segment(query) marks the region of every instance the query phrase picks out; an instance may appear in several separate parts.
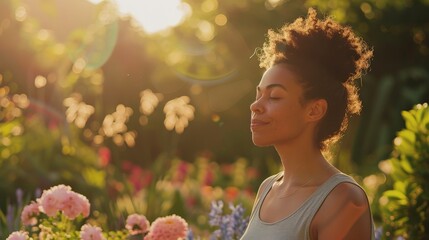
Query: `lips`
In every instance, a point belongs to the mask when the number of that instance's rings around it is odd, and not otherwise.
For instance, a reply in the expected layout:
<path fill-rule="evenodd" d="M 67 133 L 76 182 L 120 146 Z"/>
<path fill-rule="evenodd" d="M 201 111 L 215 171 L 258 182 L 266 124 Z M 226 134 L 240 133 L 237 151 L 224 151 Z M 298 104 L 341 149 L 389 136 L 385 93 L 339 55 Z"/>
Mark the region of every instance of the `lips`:
<path fill-rule="evenodd" d="M 251 122 L 250 126 L 252 130 L 266 125 L 269 123 L 266 121 L 261 120 L 257 119 L 252 119 Z"/>

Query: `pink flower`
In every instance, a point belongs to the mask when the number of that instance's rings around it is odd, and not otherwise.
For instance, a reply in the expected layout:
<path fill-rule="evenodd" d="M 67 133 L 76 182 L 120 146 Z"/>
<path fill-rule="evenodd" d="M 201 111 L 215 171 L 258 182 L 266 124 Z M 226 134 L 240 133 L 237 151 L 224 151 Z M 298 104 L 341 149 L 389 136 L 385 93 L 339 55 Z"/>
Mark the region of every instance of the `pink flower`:
<path fill-rule="evenodd" d="M 81 227 L 81 229 L 80 236 L 81 240 L 106 240 L 106 238 L 102 235 L 102 231 L 100 227 L 89 225 L 91 224 L 86 224 Z"/>
<path fill-rule="evenodd" d="M 128 216 L 126 222 L 126 229 L 128 229 L 132 235 L 143 233 L 147 232 L 149 230 L 150 224 L 149 222 L 144 215 L 134 214 L 132 214 Z"/>
<path fill-rule="evenodd" d="M 90 204 L 88 199 L 84 196 L 80 194 L 79 195 L 80 200 L 79 202 L 81 205 L 81 213 L 83 216 L 84 217 L 88 217 L 90 213 Z"/>
<path fill-rule="evenodd" d="M 44 190 L 40 199 L 38 199 L 39 205 L 40 203 L 41 208 L 40 210 L 46 214 L 51 217 L 56 215 L 58 211 L 62 210 L 63 206 L 63 202 L 64 202 L 68 195 L 68 192 L 71 191 L 71 187 L 63 185 L 59 185 L 53 187 L 48 190 Z"/>
<path fill-rule="evenodd" d="M 89 214 L 89 203 L 88 199 L 84 196 L 80 194 L 71 191 L 71 192 L 68 193 L 68 197 L 64 200 L 62 210 L 65 216 L 66 216 L 70 219 L 74 219 L 80 214 L 82 214 L 86 218 Z"/>
<path fill-rule="evenodd" d="M 71 219 L 76 218 L 80 213 L 85 217 L 89 216 L 89 212 L 90 206 L 88 199 L 82 195 L 72 191 L 70 186 L 59 185 L 53 187 L 48 190 L 44 190 L 42 196 L 37 200 L 40 206 L 40 210 L 46 214 L 51 217 L 56 215 L 61 210 L 64 214 L 64 215 Z"/>
<path fill-rule="evenodd" d="M 6 240 L 25 240 L 29 239 L 28 234 L 27 232 L 23 231 L 15 231 L 10 234 Z"/>
<path fill-rule="evenodd" d="M 170 240 L 185 239 L 187 234 L 188 226 L 187 222 L 182 218 L 174 214 L 169 216 L 157 218 L 152 224 L 150 228 L 149 234 L 145 238 L 145 240 Z"/>
<path fill-rule="evenodd" d="M 38 216 L 40 212 L 39 209 L 39 204 L 36 202 L 32 201 L 32 202 L 23 208 L 21 215 L 21 222 L 25 225 L 33 225 L 37 224 L 37 220 L 36 216 Z"/>

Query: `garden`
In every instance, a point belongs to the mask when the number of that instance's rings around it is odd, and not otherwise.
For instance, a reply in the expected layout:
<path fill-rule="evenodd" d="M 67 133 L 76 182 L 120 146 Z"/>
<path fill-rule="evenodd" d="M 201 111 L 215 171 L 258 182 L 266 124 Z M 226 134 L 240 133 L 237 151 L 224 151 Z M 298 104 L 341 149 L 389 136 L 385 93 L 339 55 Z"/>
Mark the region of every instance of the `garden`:
<path fill-rule="evenodd" d="M 202 0 L 133 1 L 129 0 L 3 0 L 0 6 L 0 239 L 239 239 L 246 226 L 259 185 L 267 177 L 280 171 L 281 164 L 273 148 L 257 148 L 251 141 L 249 108 L 262 73 L 255 52 L 262 46 L 268 29 L 275 29 L 305 14 L 308 7 L 312 7 L 342 23 L 351 26 L 375 50 L 371 68 L 358 85 L 363 106 L 363 113 L 351 120 L 347 134 L 328 152 L 331 163 L 345 173 L 353 176 L 368 194 L 376 228 L 376 239 L 429 239 L 429 14 L 429 2 L 425 0 L 354 0 L 350 1 L 332 0 L 236 0 L 232 1 Z"/>

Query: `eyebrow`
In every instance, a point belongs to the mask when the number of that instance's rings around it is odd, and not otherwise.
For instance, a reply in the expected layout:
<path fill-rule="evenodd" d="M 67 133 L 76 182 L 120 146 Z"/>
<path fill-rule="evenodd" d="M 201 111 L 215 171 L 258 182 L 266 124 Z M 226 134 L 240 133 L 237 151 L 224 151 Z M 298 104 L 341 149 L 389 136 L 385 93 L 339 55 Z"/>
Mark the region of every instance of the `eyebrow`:
<path fill-rule="evenodd" d="M 277 87 L 281 88 L 286 91 L 287 91 L 286 87 L 281 84 L 279 84 L 273 83 L 275 84 L 270 84 L 265 87 L 265 89 L 271 89 Z M 258 86 L 256 88 L 257 92 L 260 92 L 261 88 L 262 87 Z"/>

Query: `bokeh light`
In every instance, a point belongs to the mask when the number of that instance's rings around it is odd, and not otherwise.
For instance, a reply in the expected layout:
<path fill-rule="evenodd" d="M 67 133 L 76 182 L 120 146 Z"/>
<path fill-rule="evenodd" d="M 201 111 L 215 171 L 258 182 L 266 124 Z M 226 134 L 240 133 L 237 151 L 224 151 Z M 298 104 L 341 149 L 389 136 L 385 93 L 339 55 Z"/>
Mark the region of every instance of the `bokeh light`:
<path fill-rule="evenodd" d="M 157 94 L 152 92 L 152 91 L 153 90 L 147 89 L 140 93 L 140 112 L 147 116 L 153 113 L 153 112 L 158 105 L 160 101 L 161 101 L 163 97 L 162 94 Z"/>
<path fill-rule="evenodd" d="M 39 75 L 37 76 L 36 77 L 34 83 L 34 84 L 36 88 L 41 88 L 45 86 L 46 86 L 47 82 L 47 79 L 43 76 Z"/>
<path fill-rule="evenodd" d="M 66 98 L 63 102 L 64 106 L 67 108 L 66 111 L 66 120 L 70 123 L 74 122 L 77 127 L 81 128 L 85 127 L 87 121 L 90 116 L 95 112 L 95 108 L 94 107 L 83 102 L 82 101 L 82 97 L 78 94 L 74 94 L 73 96 Z"/>
<path fill-rule="evenodd" d="M 220 26 L 222 26 L 226 25 L 227 21 L 228 23 L 228 18 L 223 14 L 218 14 L 215 18 L 215 23 Z"/>
<path fill-rule="evenodd" d="M 165 30 L 178 25 L 186 19 L 192 12 L 192 10 L 190 6 L 180 0 L 140 0 L 138 1 L 134 0 L 117 0 L 113 2 L 117 5 L 119 13 L 123 16 L 128 16 L 137 22 L 137 24 L 141 26 L 146 33 L 151 34 Z M 96 0 L 88 0 L 93 3 L 97 4 L 104 1 Z"/>
<path fill-rule="evenodd" d="M 174 129 L 177 133 L 181 134 L 188 125 L 189 121 L 193 120 L 195 108 L 189 104 L 191 99 L 187 96 L 183 96 L 178 98 L 170 100 L 165 104 L 164 108 L 164 112 L 166 116 L 164 123 L 167 130 L 172 130 Z"/>

